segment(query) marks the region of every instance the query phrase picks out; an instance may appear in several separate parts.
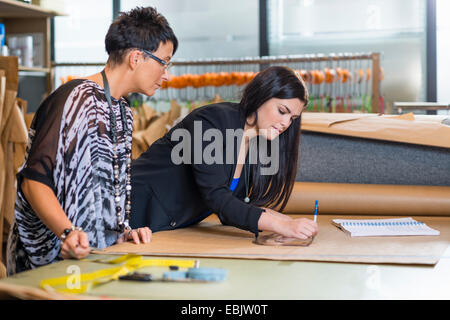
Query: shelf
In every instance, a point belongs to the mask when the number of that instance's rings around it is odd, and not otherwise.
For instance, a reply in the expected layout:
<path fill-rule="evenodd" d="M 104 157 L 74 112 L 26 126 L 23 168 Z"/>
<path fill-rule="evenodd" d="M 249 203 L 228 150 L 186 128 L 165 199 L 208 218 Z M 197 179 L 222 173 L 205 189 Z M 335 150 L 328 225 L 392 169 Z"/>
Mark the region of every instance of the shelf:
<path fill-rule="evenodd" d="M 39 6 L 18 1 L 14 0 L 0 0 L 0 18 L 40 18 L 51 17 L 59 15 L 65 15 L 51 10 L 45 9 Z"/>
<path fill-rule="evenodd" d="M 445 103 L 427 102 L 394 102 L 393 104 L 393 108 L 397 109 L 397 113 L 401 113 L 406 110 L 434 110 L 432 111 L 439 110 L 450 110 L 450 104 Z"/>
<path fill-rule="evenodd" d="M 50 68 L 46 68 L 30 67 L 19 66 L 19 71 L 34 72 L 39 72 L 50 73 Z"/>

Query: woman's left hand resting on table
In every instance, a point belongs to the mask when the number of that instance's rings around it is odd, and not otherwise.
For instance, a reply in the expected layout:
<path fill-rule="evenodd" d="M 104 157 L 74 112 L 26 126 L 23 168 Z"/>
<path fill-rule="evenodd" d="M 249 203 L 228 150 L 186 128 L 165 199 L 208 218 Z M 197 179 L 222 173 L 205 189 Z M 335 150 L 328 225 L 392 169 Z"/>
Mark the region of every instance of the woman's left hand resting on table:
<path fill-rule="evenodd" d="M 147 227 L 142 227 L 142 228 L 127 230 L 123 233 L 121 237 L 120 236 L 116 243 L 122 243 L 131 240 L 136 244 L 144 243 L 149 243 L 151 240 L 152 235 L 152 231 Z"/>

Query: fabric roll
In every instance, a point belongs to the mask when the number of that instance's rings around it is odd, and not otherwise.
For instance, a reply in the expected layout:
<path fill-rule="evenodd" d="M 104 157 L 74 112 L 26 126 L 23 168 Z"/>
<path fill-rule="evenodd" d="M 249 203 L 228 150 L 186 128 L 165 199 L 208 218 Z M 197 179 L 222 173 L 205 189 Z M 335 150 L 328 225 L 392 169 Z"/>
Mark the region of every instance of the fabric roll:
<path fill-rule="evenodd" d="M 295 182 L 291 196 L 283 213 L 298 214 L 312 214 L 314 211 L 315 200 L 319 200 L 319 214 L 362 215 L 405 215 L 412 216 L 416 215 L 421 216 L 450 216 L 450 187 L 442 186 L 385 185 L 359 184 L 325 183 Z"/>

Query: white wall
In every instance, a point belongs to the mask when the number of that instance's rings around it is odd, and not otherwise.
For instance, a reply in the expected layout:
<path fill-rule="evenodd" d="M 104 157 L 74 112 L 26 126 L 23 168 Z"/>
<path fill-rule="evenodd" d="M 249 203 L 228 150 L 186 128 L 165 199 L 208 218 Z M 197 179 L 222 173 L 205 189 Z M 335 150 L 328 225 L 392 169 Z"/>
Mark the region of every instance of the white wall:
<path fill-rule="evenodd" d="M 230 0 L 224 1 L 210 0 L 121 0 L 121 11 L 127 11 L 137 6 L 152 6 L 165 16 L 175 33 L 179 41 L 179 48 L 174 58 L 194 59 L 199 58 L 257 56 L 259 52 L 259 11 L 258 0 Z"/>

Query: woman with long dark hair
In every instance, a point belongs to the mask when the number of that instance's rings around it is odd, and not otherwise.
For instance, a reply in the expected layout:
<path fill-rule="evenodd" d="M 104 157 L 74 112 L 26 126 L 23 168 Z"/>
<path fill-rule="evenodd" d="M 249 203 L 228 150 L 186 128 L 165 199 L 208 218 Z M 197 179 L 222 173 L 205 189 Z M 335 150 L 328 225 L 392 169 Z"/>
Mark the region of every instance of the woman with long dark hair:
<path fill-rule="evenodd" d="M 216 213 L 223 224 L 234 226 L 258 234 L 259 230 L 275 232 L 286 237 L 305 239 L 316 234 L 318 230 L 317 224 L 310 219 L 293 219 L 280 213 L 286 205 L 292 191 L 296 175 L 300 134 L 300 119 L 303 108 L 308 102 L 308 93 L 303 80 L 291 69 L 284 67 L 270 67 L 261 72 L 247 85 L 240 103 L 227 102 L 209 105 L 194 110 L 164 136 L 158 140 L 132 164 L 132 210 L 130 222 L 131 226 L 147 226 L 154 232 L 185 227 L 199 222 L 212 213 Z"/>

